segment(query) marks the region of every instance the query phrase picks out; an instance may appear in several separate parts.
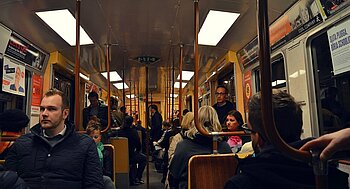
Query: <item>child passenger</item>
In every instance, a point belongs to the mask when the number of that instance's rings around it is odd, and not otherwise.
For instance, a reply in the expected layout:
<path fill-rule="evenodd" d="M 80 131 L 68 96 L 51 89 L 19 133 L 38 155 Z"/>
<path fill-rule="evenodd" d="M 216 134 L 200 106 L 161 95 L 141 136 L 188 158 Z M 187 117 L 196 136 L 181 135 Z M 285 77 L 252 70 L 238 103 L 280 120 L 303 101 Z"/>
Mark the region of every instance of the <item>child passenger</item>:
<path fill-rule="evenodd" d="M 101 141 L 101 125 L 98 121 L 90 120 L 87 125 L 86 132 L 95 142 L 97 146 L 97 150 L 99 159 L 100 159 L 101 165 L 103 168 L 103 177 L 105 189 L 115 189 L 114 184 L 112 180 L 111 181 L 112 171 L 112 161 L 108 153 L 108 151 L 105 151 L 104 148 L 103 144 Z"/>

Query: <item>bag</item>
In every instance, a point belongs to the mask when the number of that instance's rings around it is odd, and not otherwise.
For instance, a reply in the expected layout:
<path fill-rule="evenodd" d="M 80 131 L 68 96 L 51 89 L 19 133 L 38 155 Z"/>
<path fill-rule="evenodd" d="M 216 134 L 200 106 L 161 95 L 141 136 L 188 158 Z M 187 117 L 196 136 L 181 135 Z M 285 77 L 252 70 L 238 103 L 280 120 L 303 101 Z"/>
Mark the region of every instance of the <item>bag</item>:
<path fill-rule="evenodd" d="M 157 159 L 162 160 L 163 160 L 165 153 L 165 149 L 163 148 L 164 149 L 159 150 L 157 155 Z"/>

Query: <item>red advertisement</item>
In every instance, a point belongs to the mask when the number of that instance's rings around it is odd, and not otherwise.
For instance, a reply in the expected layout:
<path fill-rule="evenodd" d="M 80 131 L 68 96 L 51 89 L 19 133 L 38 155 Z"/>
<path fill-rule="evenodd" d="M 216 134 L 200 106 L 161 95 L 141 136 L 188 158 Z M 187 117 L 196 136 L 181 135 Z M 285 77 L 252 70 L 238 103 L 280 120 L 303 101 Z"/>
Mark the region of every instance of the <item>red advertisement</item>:
<path fill-rule="evenodd" d="M 248 107 L 247 106 L 249 98 L 252 96 L 252 86 L 251 75 L 251 71 L 248 71 L 244 73 L 244 93 L 245 105 L 245 109 L 246 113 L 248 111 Z"/>
<path fill-rule="evenodd" d="M 42 93 L 42 76 L 40 75 L 34 74 L 32 78 L 33 93 L 32 94 L 32 106 L 40 106 L 40 104 Z"/>

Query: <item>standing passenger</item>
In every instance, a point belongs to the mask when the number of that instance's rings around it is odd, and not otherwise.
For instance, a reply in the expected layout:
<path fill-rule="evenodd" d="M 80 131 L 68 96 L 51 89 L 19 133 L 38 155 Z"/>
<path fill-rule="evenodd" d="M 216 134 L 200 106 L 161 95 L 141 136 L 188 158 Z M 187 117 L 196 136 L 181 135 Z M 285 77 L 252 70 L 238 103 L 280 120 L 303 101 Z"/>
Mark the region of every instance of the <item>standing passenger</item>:
<path fill-rule="evenodd" d="M 226 127 L 225 122 L 226 117 L 229 111 L 234 110 L 235 110 L 235 107 L 233 103 L 227 100 L 228 93 L 228 89 L 224 86 L 223 85 L 219 85 L 216 89 L 216 97 L 217 103 L 213 105 L 213 107 L 216 111 L 218 115 L 219 121 L 222 126 Z"/>
<path fill-rule="evenodd" d="M 90 106 L 87 107 L 83 109 L 83 128 L 86 129 L 87 125 L 90 120 L 93 120 L 101 123 L 102 127 L 102 129 L 105 129 L 107 127 L 108 121 L 108 108 L 104 105 L 100 103 L 98 99 L 99 99 L 98 94 L 95 92 L 93 91 L 89 93 L 88 98 L 90 102 Z"/>
<path fill-rule="evenodd" d="M 225 189 L 233 189 L 240 188 L 245 189 L 268 188 L 315 189 L 315 178 L 312 167 L 306 162 L 297 161 L 283 154 L 272 145 L 269 142 L 262 124 L 261 107 L 261 99 L 260 92 L 251 97 L 248 102 L 248 125 L 243 127 L 247 133 L 250 133 L 253 148 L 255 153 L 255 157 L 245 159 L 239 163 L 238 174 L 230 179 L 225 185 Z M 276 127 L 281 137 L 285 142 L 290 144 L 293 148 L 299 148 L 311 139 L 300 140 L 300 136 L 302 132 L 302 111 L 299 104 L 297 104 L 292 96 L 287 93 L 282 91 L 274 90 L 272 96 L 273 110 Z M 343 189 L 348 188 L 347 183 L 347 174 L 342 173 L 334 168 L 330 168 L 328 178 L 332 188 Z"/>
<path fill-rule="evenodd" d="M 69 105 L 68 98 L 60 91 L 56 89 L 52 89 L 46 92 L 41 102 L 39 123 L 32 128 L 30 133 L 20 136 L 13 145 L 5 161 L 5 167 L 10 170 L 15 171 L 21 176 L 31 189 L 41 188 L 60 189 L 58 188 L 103 189 L 102 170 L 99 160 L 96 145 L 92 139 L 86 135 L 75 133 L 74 126 L 69 123 L 64 123 L 69 113 Z"/>
<path fill-rule="evenodd" d="M 185 134 L 186 138 L 182 141 L 177 144 L 174 155 L 169 167 L 169 174 L 170 180 L 174 179 L 175 188 L 184 189 L 188 188 L 188 162 L 191 157 L 198 154 L 212 154 L 212 138 L 201 135 L 195 127 L 191 127 Z M 199 122 L 199 126 L 206 130 L 208 132 L 218 132 L 222 131 L 222 129 L 215 111 L 212 107 L 208 106 L 204 106 L 199 109 L 198 116 Z M 229 145 L 225 142 L 218 142 L 218 153 L 232 153 Z"/>
<path fill-rule="evenodd" d="M 155 105 L 150 105 L 151 115 L 152 115 L 151 120 L 151 129 L 150 133 L 151 141 L 151 145 L 154 142 L 156 142 L 161 138 L 162 134 L 162 124 L 163 120 L 161 115 L 158 111 L 158 107 Z"/>

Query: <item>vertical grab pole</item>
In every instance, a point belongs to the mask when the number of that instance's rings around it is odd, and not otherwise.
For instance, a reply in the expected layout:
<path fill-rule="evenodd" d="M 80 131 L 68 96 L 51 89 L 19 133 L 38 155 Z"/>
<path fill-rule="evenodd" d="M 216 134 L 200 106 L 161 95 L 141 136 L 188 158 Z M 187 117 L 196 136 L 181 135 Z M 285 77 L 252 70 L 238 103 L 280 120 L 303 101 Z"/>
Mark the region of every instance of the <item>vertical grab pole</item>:
<path fill-rule="evenodd" d="M 131 96 L 132 92 L 131 94 L 132 87 L 132 84 L 131 79 L 129 85 L 130 85 L 129 89 L 129 93 L 130 97 L 129 95 L 130 109 L 130 116 L 133 117 L 132 112 L 132 101 Z"/>
<path fill-rule="evenodd" d="M 75 62 L 74 72 L 75 74 L 75 129 L 78 130 L 79 130 L 80 122 L 80 102 L 79 98 L 80 84 L 80 75 L 79 77 L 80 69 L 80 8 L 81 0 L 77 0 L 76 3 L 76 10 L 75 14 L 76 20 L 76 35 Z"/>
<path fill-rule="evenodd" d="M 123 89 L 122 91 L 123 95 L 122 93 L 123 97 L 123 105 L 126 109 L 126 101 L 125 97 L 126 99 L 125 94 L 126 96 L 125 91 L 125 62 L 124 58 L 125 60 L 125 54 L 123 57 L 123 68 L 122 73 L 123 77 L 122 75 Z"/>
<path fill-rule="evenodd" d="M 147 189 L 149 189 L 149 156 L 149 145 L 150 141 L 149 124 L 149 116 L 148 93 L 148 82 L 149 77 L 148 70 L 148 66 L 146 65 L 146 83 L 145 89 L 146 89 L 145 93 L 146 103 L 146 115 L 145 113 L 146 119 L 146 149 L 147 165 L 146 169 L 147 181 Z"/>
<path fill-rule="evenodd" d="M 171 85 L 172 93 L 172 99 L 171 97 L 172 103 L 171 119 L 171 123 L 173 124 L 174 118 L 174 90 L 175 86 L 174 88 L 175 80 L 175 65 L 174 67 L 175 61 L 174 48 L 172 48 L 172 87 Z"/>
<path fill-rule="evenodd" d="M 103 133 L 104 133 L 109 130 L 109 129 L 111 125 L 111 112 L 110 89 L 110 46 L 108 43 L 106 47 L 107 47 L 106 58 L 107 79 L 108 93 L 107 97 L 108 107 L 107 105 L 108 111 L 108 118 L 107 123 L 108 123 L 106 128 L 100 132 Z"/>
<path fill-rule="evenodd" d="M 180 53 L 179 60 L 180 58 L 179 64 L 179 68 L 180 80 L 179 83 L 180 81 L 179 96 L 179 121 L 181 125 L 182 121 L 182 78 L 183 56 L 183 46 L 181 43 L 180 48 Z"/>

